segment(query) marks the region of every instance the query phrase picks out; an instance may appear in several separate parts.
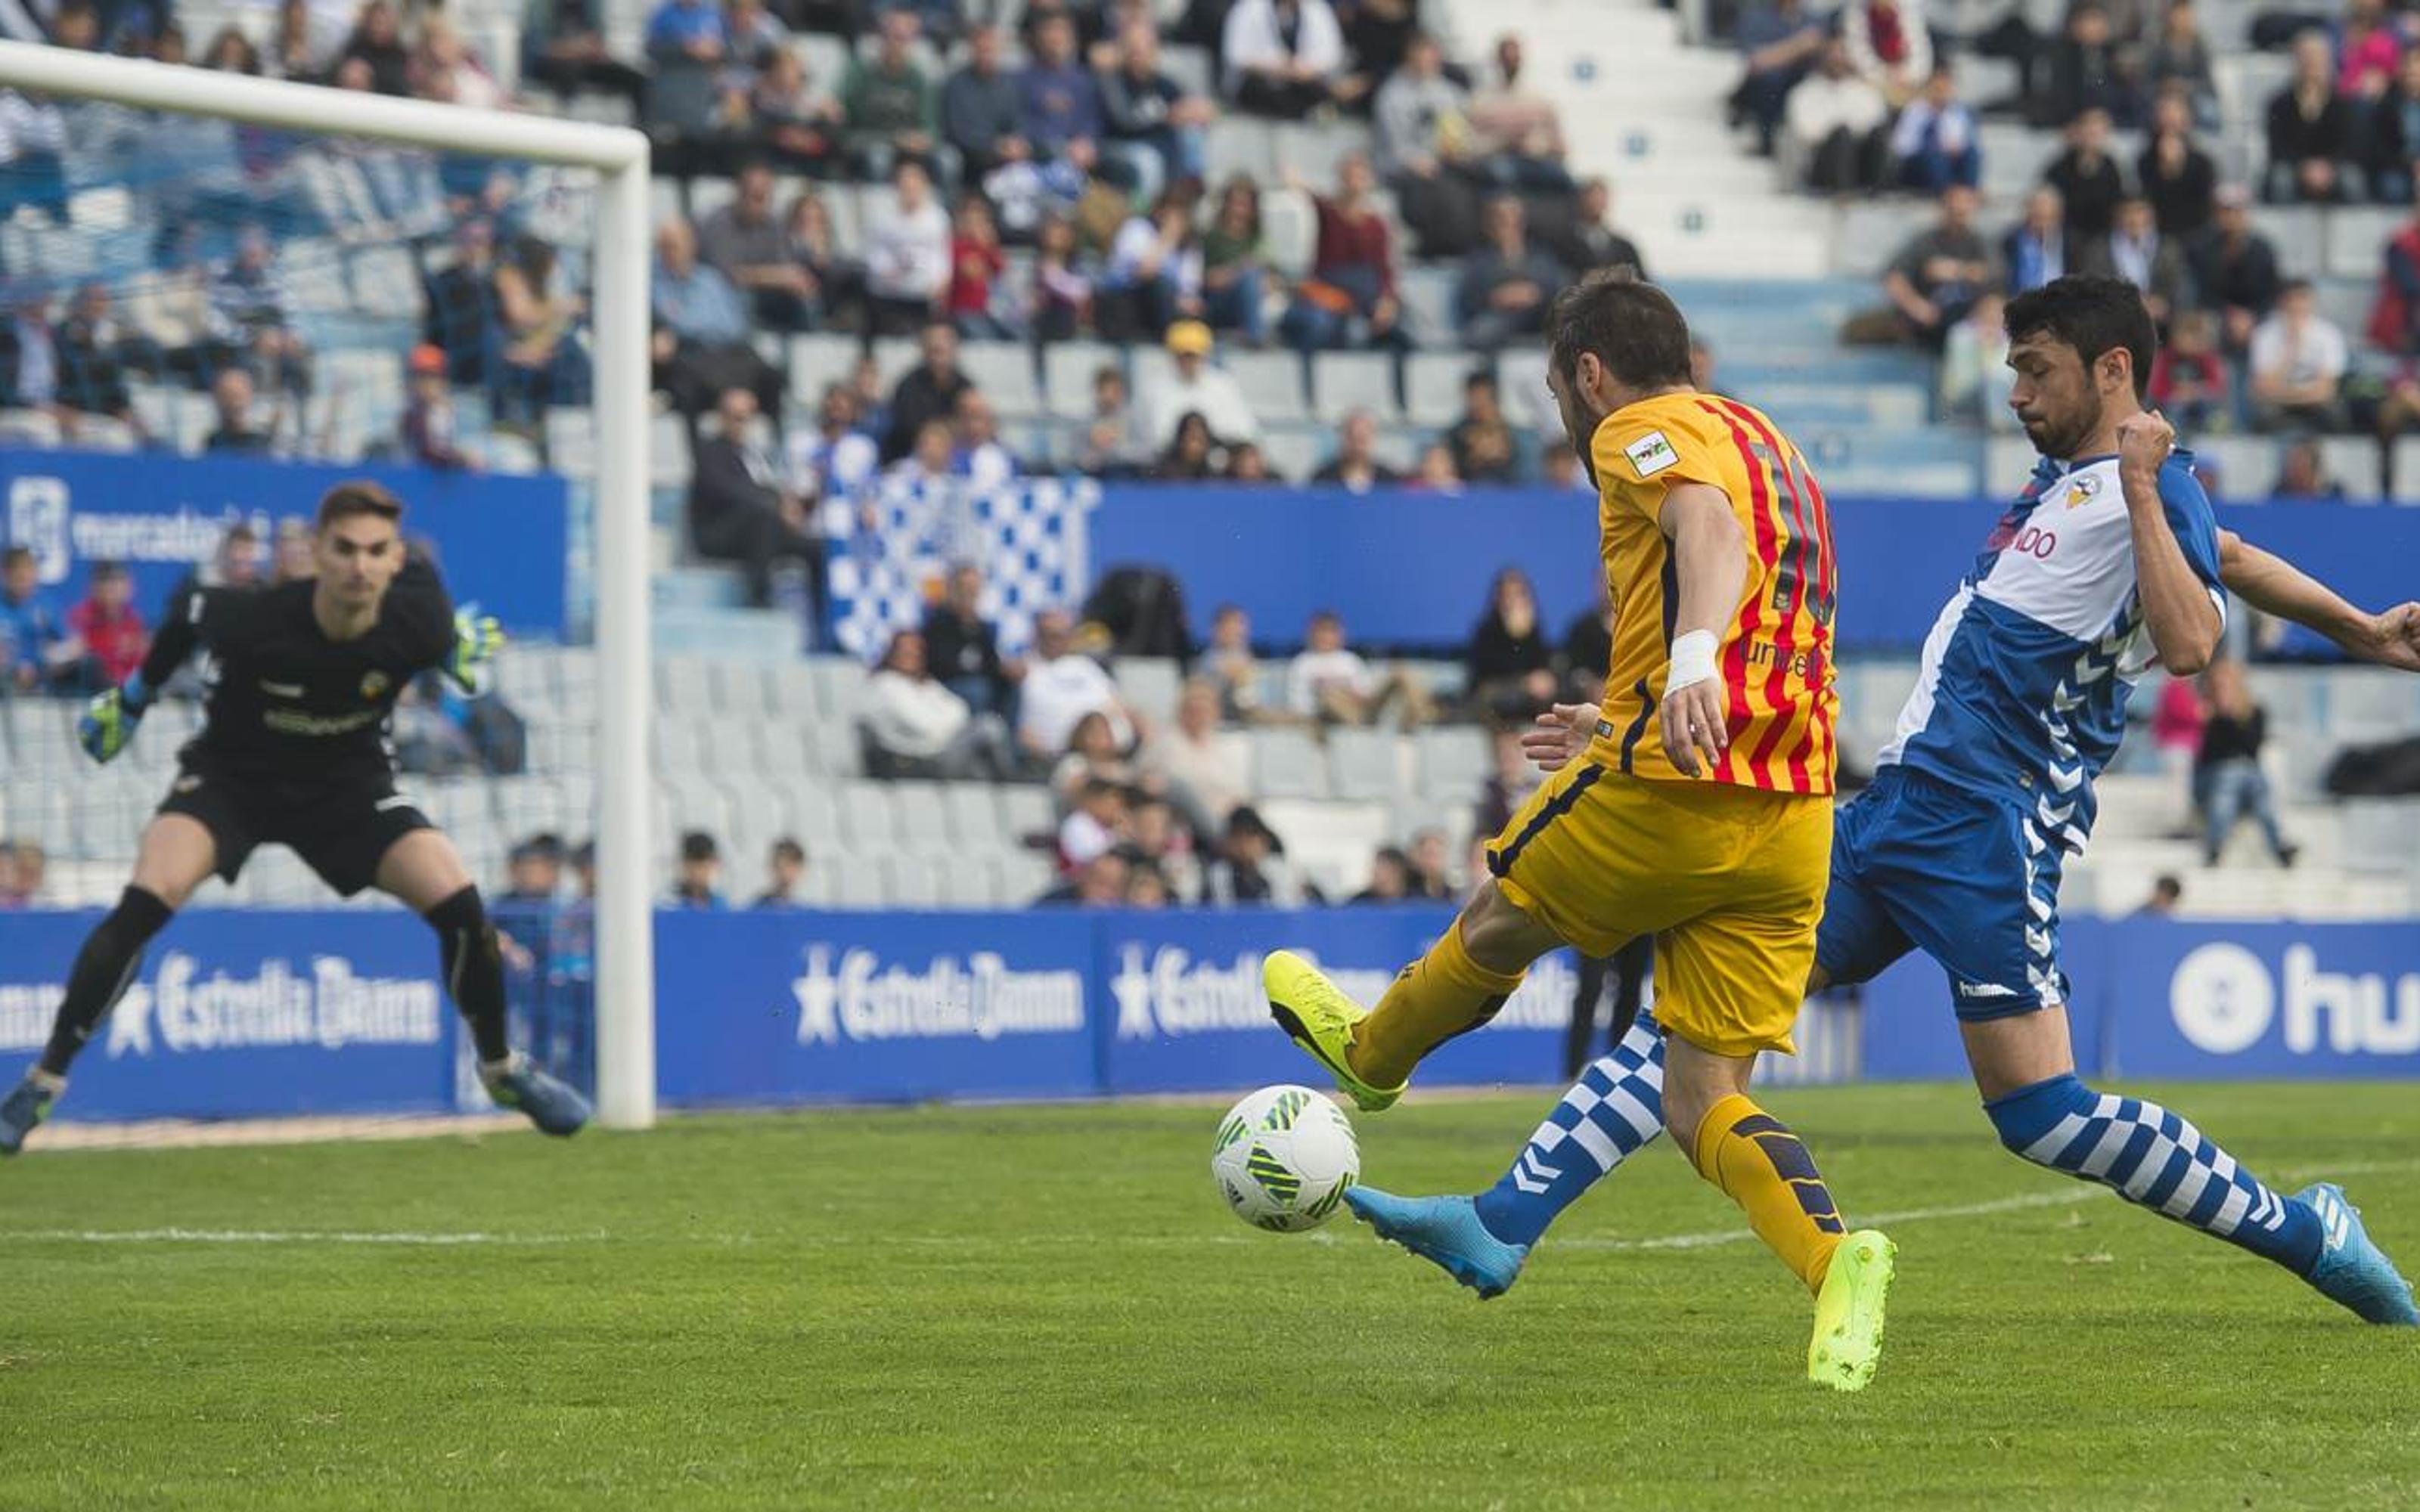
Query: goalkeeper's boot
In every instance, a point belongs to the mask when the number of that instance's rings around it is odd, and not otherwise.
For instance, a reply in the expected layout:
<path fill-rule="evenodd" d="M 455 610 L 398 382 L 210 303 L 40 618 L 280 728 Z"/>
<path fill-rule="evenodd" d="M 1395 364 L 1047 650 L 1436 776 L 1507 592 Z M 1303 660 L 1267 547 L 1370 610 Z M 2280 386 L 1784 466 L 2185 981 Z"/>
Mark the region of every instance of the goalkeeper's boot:
<path fill-rule="evenodd" d="M 1817 1300 L 1815 1326 L 1808 1351 L 1808 1379 L 1844 1393 L 1861 1391 L 1871 1381 L 1880 1359 L 1884 1336 L 1886 1295 L 1894 1273 L 1895 1243 L 1878 1230 L 1866 1229 L 1849 1233 L 1836 1249 Z"/>
<path fill-rule="evenodd" d="M 1363 1112 L 1377 1112 L 1391 1106 L 1402 1096 L 1407 1083 L 1389 1088 L 1373 1086 L 1354 1073 L 1347 1057 L 1355 1028 L 1369 1013 L 1302 957 L 1282 949 L 1266 956 L 1262 973 L 1272 1017 L 1295 1043 L 1327 1071 L 1339 1089 L 1349 1095 Z"/>
<path fill-rule="evenodd" d="M 2321 1182 L 2304 1189 L 2294 1199 L 2314 1208 L 2321 1222 L 2323 1234 L 2321 1252 L 2306 1278 L 2315 1288 L 2371 1323 L 2397 1326 L 2420 1326 L 2420 1308 L 2415 1308 L 2412 1285 L 2399 1273 L 2391 1260 L 2368 1237 L 2359 1212 L 2336 1184 Z"/>
<path fill-rule="evenodd" d="M 1370 1226 L 1381 1239 L 1390 1241 L 1442 1268 L 1459 1283 L 1476 1291 L 1482 1301 L 1503 1294 L 1514 1283 L 1525 1262 L 1529 1247 L 1504 1242 L 1488 1230 L 1477 1211 L 1473 1198 L 1466 1196 L 1405 1197 L 1357 1184 L 1347 1188 L 1343 1199 L 1356 1216 Z"/>
<path fill-rule="evenodd" d="M 516 1055 L 503 1067 L 492 1072 L 483 1065 L 480 1074 L 489 1095 L 498 1104 L 523 1112 L 542 1133 L 566 1137 L 579 1132 L 592 1117 L 589 1103 L 575 1088 L 533 1065 L 525 1055 Z"/>
<path fill-rule="evenodd" d="M 35 1067 L 0 1102 L 0 1155 L 15 1155 L 22 1148 L 26 1137 L 46 1118 L 54 1103 L 66 1088 L 66 1079 Z"/>

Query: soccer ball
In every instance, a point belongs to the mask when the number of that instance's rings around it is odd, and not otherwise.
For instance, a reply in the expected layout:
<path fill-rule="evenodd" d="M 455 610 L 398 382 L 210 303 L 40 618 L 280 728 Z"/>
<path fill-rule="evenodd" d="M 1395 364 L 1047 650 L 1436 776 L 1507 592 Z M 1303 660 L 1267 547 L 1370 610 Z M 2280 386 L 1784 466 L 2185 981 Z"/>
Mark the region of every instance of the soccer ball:
<path fill-rule="evenodd" d="M 1289 1232 L 1314 1228 L 1335 1213 L 1346 1188 L 1358 1179 L 1359 1160 L 1354 1131 L 1341 1109 L 1326 1097 L 1301 1086 L 1280 1085 L 1254 1091 L 1236 1103 L 1219 1123 L 1212 1159 L 1213 1176 L 1227 1203 L 1240 1219 L 1266 1230 Z"/>

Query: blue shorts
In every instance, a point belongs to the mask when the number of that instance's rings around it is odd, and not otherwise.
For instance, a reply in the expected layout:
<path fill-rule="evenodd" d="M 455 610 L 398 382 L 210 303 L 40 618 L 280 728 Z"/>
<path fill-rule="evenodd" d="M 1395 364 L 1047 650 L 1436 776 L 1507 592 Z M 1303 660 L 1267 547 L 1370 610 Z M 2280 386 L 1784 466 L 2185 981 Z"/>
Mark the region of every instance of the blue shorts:
<path fill-rule="evenodd" d="M 1968 1021 L 2004 1017 L 2064 1004 L 2068 984 L 2058 966 L 2057 897 L 2064 853 L 2014 804 L 1951 786 L 1918 771 L 1891 765 L 1837 815 L 1828 890 L 1817 945 L 1817 964 L 1835 984 L 1866 982 L 1910 949 L 1920 949 L 1946 968 L 1957 1015 Z"/>

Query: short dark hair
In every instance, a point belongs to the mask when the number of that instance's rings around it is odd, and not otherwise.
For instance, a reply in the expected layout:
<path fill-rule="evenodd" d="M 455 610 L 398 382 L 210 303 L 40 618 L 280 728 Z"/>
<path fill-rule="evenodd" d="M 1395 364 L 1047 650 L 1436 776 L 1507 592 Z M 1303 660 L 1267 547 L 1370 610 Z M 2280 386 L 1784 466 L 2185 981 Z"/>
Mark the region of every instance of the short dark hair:
<path fill-rule="evenodd" d="M 123 562 L 113 560 L 102 560 L 95 563 L 90 569 L 90 579 L 97 582 L 103 579 L 121 580 L 130 578 L 129 569 Z"/>
<path fill-rule="evenodd" d="M 21 544 L 13 544 L 0 550 L 0 568 L 13 567 L 21 563 L 32 564 L 35 561 L 35 556 L 30 547 Z"/>
<path fill-rule="evenodd" d="M 356 479 L 338 484 L 324 496 L 318 509 L 315 532 L 322 532 L 346 519 L 366 515 L 382 518 L 391 523 L 398 523 L 404 512 L 404 503 L 381 485 L 366 479 Z"/>
<path fill-rule="evenodd" d="M 2074 350 L 2087 368 L 2111 350 L 2123 350 L 2130 356 L 2133 384 L 2138 402 L 2146 397 L 2158 334 L 2138 287 L 2118 277 L 2071 274 L 2020 295 L 2008 302 L 2004 318 L 2006 334 L 2012 344 L 2040 334 Z"/>
<path fill-rule="evenodd" d="M 1554 301 L 1548 320 L 1550 363 L 1568 382 L 1577 378 L 1577 362 L 1582 352 L 1594 354 L 1618 382 L 1629 388 L 1650 389 L 1690 383 L 1689 327 L 1676 304 L 1662 289 L 1618 270 L 1596 270 L 1561 292 Z"/>
<path fill-rule="evenodd" d="M 806 862 L 806 854 L 801 844 L 794 838 L 784 837 L 775 841 L 770 850 L 774 859 L 802 865 Z"/>
<path fill-rule="evenodd" d="M 712 836 L 703 831 L 689 831 L 682 836 L 680 841 L 680 858 L 685 864 L 720 860 L 719 846 Z"/>

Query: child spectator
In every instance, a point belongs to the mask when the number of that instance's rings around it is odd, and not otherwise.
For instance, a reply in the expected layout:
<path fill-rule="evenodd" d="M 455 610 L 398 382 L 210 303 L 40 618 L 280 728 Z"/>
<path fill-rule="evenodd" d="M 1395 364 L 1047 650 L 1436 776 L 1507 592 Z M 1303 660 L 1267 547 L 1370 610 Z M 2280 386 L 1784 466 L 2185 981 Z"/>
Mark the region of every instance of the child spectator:
<path fill-rule="evenodd" d="M 150 640 L 141 614 L 132 605 L 133 583 L 124 564 L 104 560 L 92 567 L 87 598 L 70 611 L 68 627 L 85 651 L 88 681 L 94 683 L 91 691 L 123 683 L 140 668 Z"/>

